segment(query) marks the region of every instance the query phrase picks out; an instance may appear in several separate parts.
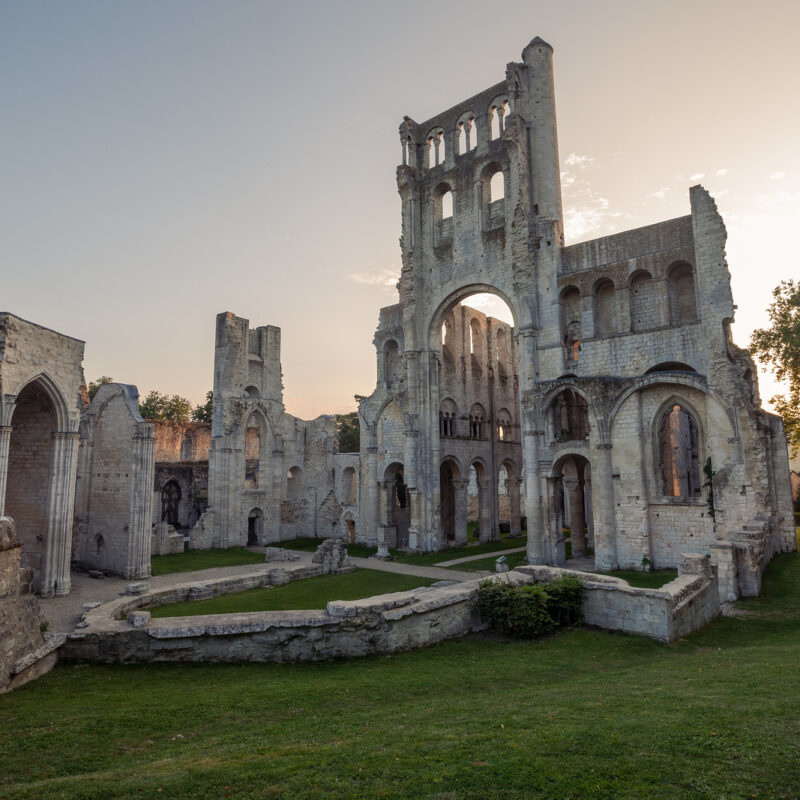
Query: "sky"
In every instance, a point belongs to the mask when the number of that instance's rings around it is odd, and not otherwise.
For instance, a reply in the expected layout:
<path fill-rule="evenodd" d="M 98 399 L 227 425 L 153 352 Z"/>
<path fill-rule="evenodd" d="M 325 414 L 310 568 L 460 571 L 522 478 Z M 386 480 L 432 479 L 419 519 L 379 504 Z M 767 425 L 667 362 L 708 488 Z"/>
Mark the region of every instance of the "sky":
<path fill-rule="evenodd" d="M 765 325 L 772 289 L 783 279 L 800 277 L 800 260 L 794 238 L 800 221 L 800 4 L 795 0 L 658 2 L 613 0 L 406 2 L 183 0 L 0 0 L 0 255 L 1 309 L 86 341 L 86 380 L 104 376 L 201 402 L 212 383 L 215 315 L 224 311 L 281 328 L 286 410 L 303 418 L 355 409 L 354 394 L 368 395 L 375 387 L 374 333 L 380 307 L 397 302 L 400 214 L 394 171 L 401 158 L 398 127 L 405 113 L 420 122 L 503 79 L 507 62 L 521 60 L 521 51 L 536 34 L 552 44 L 567 244 L 689 214 L 688 186 L 701 182 L 715 196 L 729 233 L 727 252 L 737 311 L 734 338 L 745 346 L 753 329 Z M 762 398 L 774 395 L 776 383 L 762 375 Z"/>

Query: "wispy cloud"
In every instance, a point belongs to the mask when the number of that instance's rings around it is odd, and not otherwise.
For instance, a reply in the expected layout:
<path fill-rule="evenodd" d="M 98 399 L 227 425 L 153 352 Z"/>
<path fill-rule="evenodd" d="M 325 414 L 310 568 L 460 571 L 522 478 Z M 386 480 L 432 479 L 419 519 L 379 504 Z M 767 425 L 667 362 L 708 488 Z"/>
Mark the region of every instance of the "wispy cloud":
<path fill-rule="evenodd" d="M 758 202 L 770 207 L 775 206 L 789 204 L 795 204 L 800 203 L 800 192 L 793 193 L 789 192 L 774 192 L 755 196 Z"/>
<path fill-rule="evenodd" d="M 595 165 L 594 158 L 571 152 L 564 161 L 565 170 L 561 173 L 564 208 L 564 219 L 565 237 L 572 241 L 584 239 L 587 235 L 605 228 L 605 232 L 613 232 L 613 220 L 620 216 L 620 212 L 611 212 L 608 198 L 601 196 L 592 186 L 587 174 Z"/>
<path fill-rule="evenodd" d="M 728 173 L 728 169 L 727 168 L 723 168 L 715 171 L 714 175 L 720 177 L 724 176 Z"/>
<path fill-rule="evenodd" d="M 662 187 L 656 191 L 649 194 L 648 197 L 651 197 L 659 199 L 664 199 L 669 192 L 671 187 Z"/>
<path fill-rule="evenodd" d="M 346 273 L 345 277 L 352 282 L 364 285 L 376 286 L 386 288 L 394 289 L 399 277 L 396 271 L 392 268 L 385 268 L 372 272 Z"/>
<path fill-rule="evenodd" d="M 690 175 L 688 180 L 693 181 L 702 179 L 706 175 L 703 173 L 695 173 L 691 175 Z"/>
<path fill-rule="evenodd" d="M 780 171 L 773 173 L 770 177 L 771 180 L 778 180 L 783 178 L 787 176 L 788 174 L 789 173 L 783 171 Z"/>

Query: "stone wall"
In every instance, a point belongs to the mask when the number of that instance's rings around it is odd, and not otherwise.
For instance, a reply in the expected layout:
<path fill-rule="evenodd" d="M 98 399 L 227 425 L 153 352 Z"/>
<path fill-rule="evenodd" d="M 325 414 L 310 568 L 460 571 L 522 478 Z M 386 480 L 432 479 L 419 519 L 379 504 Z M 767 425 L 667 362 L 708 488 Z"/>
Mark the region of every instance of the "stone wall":
<path fill-rule="evenodd" d="M 50 647 L 41 630 L 42 620 L 37 599 L 34 595 L 30 570 L 20 569 L 21 545 L 16 539 L 13 520 L 8 517 L 0 517 L 0 693 L 16 687 L 52 668 L 55 662 L 54 648 L 63 640 L 58 638 Z"/>
<path fill-rule="evenodd" d="M 211 423 L 195 422 L 174 422 L 166 420 L 149 420 L 154 427 L 155 445 L 155 463 L 197 462 L 207 462 L 209 458 L 209 452 L 211 437 Z"/>
<path fill-rule="evenodd" d="M 81 425 L 82 434 L 77 485 L 75 558 L 82 566 L 121 575 L 127 578 L 144 578 L 150 575 L 151 538 L 154 468 L 154 441 L 152 424 L 143 421 L 138 410 L 138 392 L 134 386 L 116 383 L 100 385 L 89 407 L 84 413 Z"/>
<path fill-rule="evenodd" d="M 283 663 L 392 653 L 413 649 L 486 628 L 478 609 L 477 592 L 481 577 L 467 582 L 423 588 L 360 600 L 329 602 L 324 610 L 267 612 L 154 619 L 140 608 L 191 597 L 192 585 L 185 585 L 161 594 L 116 600 L 87 613 L 82 628 L 73 633 L 61 651 L 64 657 L 108 662 L 193 661 L 262 661 Z M 618 579 L 549 567 L 522 567 L 496 578 L 516 584 L 552 580 L 565 574 L 575 574 L 584 585 L 583 613 L 587 624 L 642 635 L 669 642 L 704 626 L 720 612 L 716 580 L 708 574 L 684 574 L 659 590 L 637 589 Z M 272 578 L 264 572 L 239 578 L 236 585 L 261 585 Z M 193 585 L 195 597 L 208 596 L 213 591 Z M 287 579 L 293 567 L 288 564 L 275 572 Z"/>

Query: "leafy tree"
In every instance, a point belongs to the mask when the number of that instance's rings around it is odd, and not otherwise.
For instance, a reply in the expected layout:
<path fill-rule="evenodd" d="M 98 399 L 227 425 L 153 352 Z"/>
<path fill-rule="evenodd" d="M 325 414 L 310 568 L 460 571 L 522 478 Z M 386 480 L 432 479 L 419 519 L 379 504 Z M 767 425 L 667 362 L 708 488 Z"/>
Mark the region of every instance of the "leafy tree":
<path fill-rule="evenodd" d="M 176 394 L 171 396 L 152 390 L 139 405 L 139 411 L 144 419 L 157 419 L 178 422 L 186 422 L 190 421 L 192 410 L 191 402 L 187 399 Z"/>
<path fill-rule="evenodd" d="M 335 415 L 338 438 L 338 451 L 344 453 L 358 452 L 360 449 L 360 429 L 357 412 L 356 411 L 345 414 L 339 414 Z"/>
<path fill-rule="evenodd" d="M 213 391 L 209 390 L 206 394 L 206 401 L 204 405 L 196 405 L 192 413 L 192 421 L 197 422 L 212 422 Z"/>
<path fill-rule="evenodd" d="M 101 385 L 108 384 L 113 382 L 113 378 L 106 376 L 102 376 L 95 381 L 91 381 L 88 385 L 87 389 L 88 393 L 89 400 L 91 401 L 94 397 L 98 390 Z"/>
<path fill-rule="evenodd" d="M 783 281 L 773 291 L 773 300 L 767 310 L 772 327 L 754 330 L 751 341 L 751 351 L 762 364 L 769 364 L 778 380 L 787 381 L 789 390 L 788 396 L 783 394 L 777 395 L 770 400 L 778 414 L 782 416 L 790 449 L 794 455 L 800 450 L 800 282 Z"/>

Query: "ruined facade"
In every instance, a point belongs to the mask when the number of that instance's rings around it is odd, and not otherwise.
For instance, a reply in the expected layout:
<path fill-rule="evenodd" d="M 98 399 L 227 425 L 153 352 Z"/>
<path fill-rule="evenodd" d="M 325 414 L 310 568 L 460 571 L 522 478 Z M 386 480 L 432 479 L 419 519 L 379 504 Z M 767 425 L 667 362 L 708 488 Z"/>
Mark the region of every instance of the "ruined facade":
<path fill-rule="evenodd" d="M 699 185 L 690 190 L 690 215 L 569 247 L 564 243 L 551 47 L 537 37 L 524 49 L 522 62 L 509 64 L 503 81 L 421 124 L 406 116 L 400 127 L 402 162 L 396 173 L 402 204 L 402 263 L 398 304 L 382 310 L 375 342 L 378 352 L 378 387 L 361 405 L 361 530 L 391 532 L 391 498 L 387 488 L 387 457 L 402 463 L 402 493 L 408 497 L 408 547 L 423 551 L 443 548 L 452 529 L 451 512 L 462 528 L 464 464 L 456 464 L 449 428 L 442 425 L 453 376 L 469 384 L 469 362 L 454 363 L 441 334 L 443 324 L 473 313 L 458 305 L 472 294 L 490 292 L 502 298 L 513 312 L 515 363 L 509 371 L 519 383 L 520 408 L 508 408 L 520 442 L 530 563 L 562 564 L 568 553 L 593 555 L 599 569 L 677 566 L 683 549 L 711 555 L 729 594 L 757 592 L 762 568 L 775 552 L 795 549 L 786 446 L 780 419 L 761 410 L 754 363 L 729 337 L 734 310 L 725 255 L 726 230 L 710 195 Z"/>
<path fill-rule="evenodd" d="M 280 329 L 271 325 L 250 330 L 248 321 L 227 312 L 217 316 L 214 373 L 212 435 L 209 453 L 209 507 L 192 532 L 197 547 L 228 547 L 240 545 L 260 545 L 298 537 L 345 537 L 355 516 L 343 514 L 343 505 L 355 505 L 353 456 L 337 457 L 335 419 L 324 415 L 312 421 L 304 421 L 285 413 L 280 358 Z"/>
<path fill-rule="evenodd" d="M 86 568 L 122 575 L 127 578 L 150 577 L 151 539 L 155 442 L 152 423 L 145 422 L 139 413 L 137 387 L 118 383 L 102 384 L 82 416 L 75 510 L 73 557 L 78 564 Z"/>

